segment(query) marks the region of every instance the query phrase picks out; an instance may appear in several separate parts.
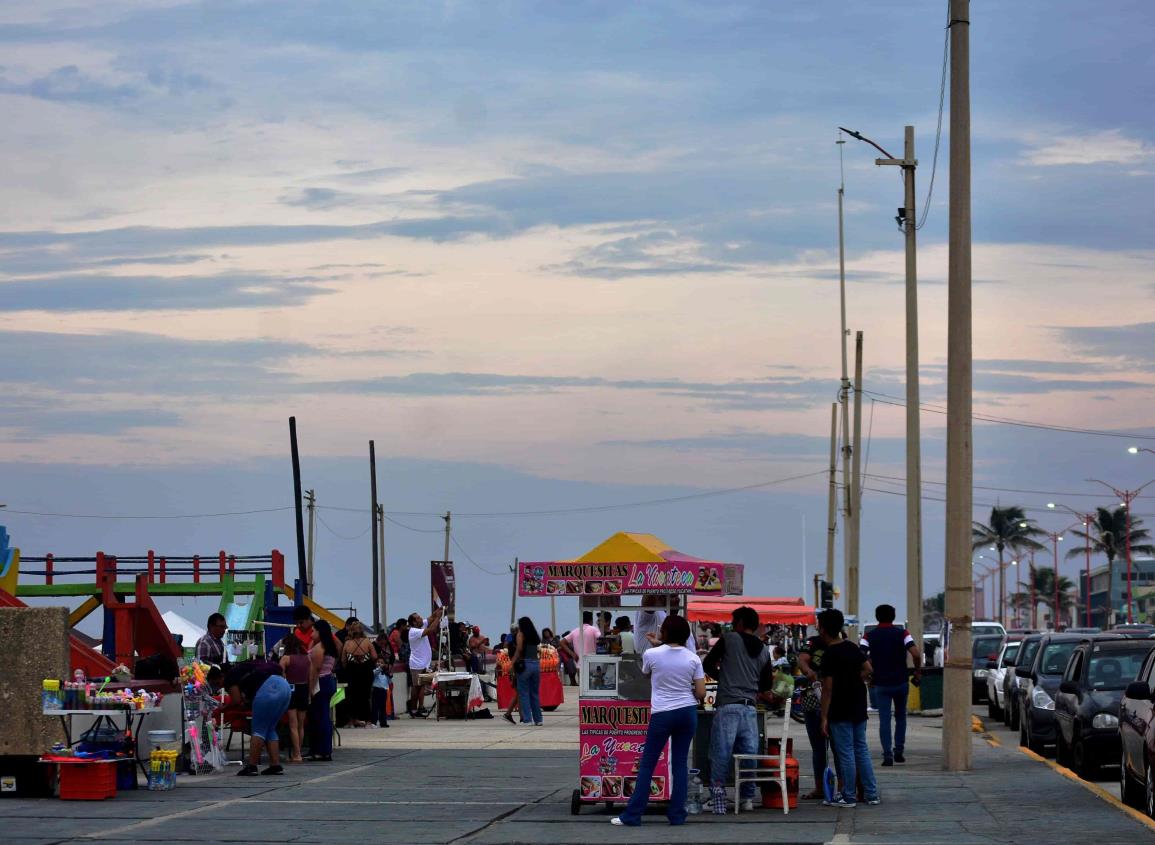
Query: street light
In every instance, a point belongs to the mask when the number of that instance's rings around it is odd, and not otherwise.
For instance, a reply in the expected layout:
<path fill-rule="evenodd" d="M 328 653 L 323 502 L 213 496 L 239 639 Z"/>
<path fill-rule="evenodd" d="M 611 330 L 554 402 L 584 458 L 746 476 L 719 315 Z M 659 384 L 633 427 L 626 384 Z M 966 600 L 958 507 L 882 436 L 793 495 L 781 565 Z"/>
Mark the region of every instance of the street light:
<path fill-rule="evenodd" d="M 989 566 L 978 561 L 981 560 L 991 560 L 983 555 L 977 555 L 978 560 L 972 561 L 972 567 L 980 567 L 986 572 L 978 577 L 981 584 L 980 588 L 985 600 L 986 592 L 986 579 L 994 576 L 998 572 L 997 562 L 995 566 Z M 980 605 L 976 605 L 977 610 L 976 615 L 982 617 L 985 613 L 985 601 Z M 995 616 L 995 606 L 994 597 L 992 591 L 991 600 L 991 616 Z"/>
<path fill-rule="evenodd" d="M 1129 624 L 1133 621 L 1132 606 L 1132 568 L 1131 545 L 1131 502 L 1140 495 L 1143 489 L 1155 483 L 1155 478 L 1134 490 L 1120 490 L 1098 479 L 1088 479 L 1088 481 L 1101 484 L 1109 489 L 1122 500 L 1121 505 L 1126 511 L 1126 525 L 1125 529 L 1126 537 L 1126 550 L 1127 620 Z"/>
<path fill-rule="evenodd" d="M 1054 564 L 1053 575 L 1053 628 L 1057 633 L 1060 613 L 1059 568 L 1057 552 L 1058 543 L 1063 541 L 1063 534 L 1080 524 L 1085 524 L 1081 515 L 1075 514 L 1080 517 L 1080 523 L 1073 523 L 1059 532 L 1044 531 L 1043 533 L 1052 541 L 1053 560 Z"/>
<path fill-rule="evenodd" d="M 1059 503 L 1050 502 L 1046 505 L 1048 509 L 1065 511 L 1079 519 L 1084 528 L 1085 548 L 1085 589 L 1086 593 L 1085 608 L 1085 625 L 1091 628 L 1091 544 L 1090 531 L 1095 522 L 1094 514 L 1080 512 L 1066 505 Z M 1111 589 L 1108 585 L 1108 596 Z"/>
<path fill-rule="evenodd" d="M 1155 450 L 1148 448 L 1144 447 L 1130 446 L 1127 451 L 1131 454 L 1138 454 L 1142 452 L 1150 453 L 1151 454 L 1155 454 Z"/>

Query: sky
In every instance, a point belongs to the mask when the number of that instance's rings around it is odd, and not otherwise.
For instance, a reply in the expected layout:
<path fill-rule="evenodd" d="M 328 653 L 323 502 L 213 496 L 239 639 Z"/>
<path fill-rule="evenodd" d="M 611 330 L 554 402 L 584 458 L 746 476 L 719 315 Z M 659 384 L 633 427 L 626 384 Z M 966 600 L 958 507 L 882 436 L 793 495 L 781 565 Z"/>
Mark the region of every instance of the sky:
<path fill-rule="evenodd" d="M 317 598 L 370 615 L 367 441 L 375 440 L 386 526 L 389 619 L 428 604 L 428 560 L 442 557 L 439 513 L 453 510 L 462 615 L 495 633 L 508 623 L 511 560 L 572 558 L 617 530 L 651 531 L 686 553 L 747 564 L 747 594 L 798 594 L 825 561 L 829 414 L 840 376 L 836 191 L 844 173 L 849 329 L 865 333 L 865 430 L 861 608 L 888 600 L 904 611 L 903 409 L 883 400 L 904 394 L 901 178 L 861 142 L 835 143 L 841 125 L 900 151 L 903 125 L 916 126 L 918 203 L 929 211 L 918 239 L 925 496 L 925 593 L 942 589 L 948 126 L 933 166 L 947 3 L 636 2 L 359 2 L 10 0 L 0 8 L 0 108 L 6 116 L 0 162 L 0 498 L 14 543 L 26 554 L 285 552 L 296 565 L 287 417 L 298 419 L 305 487 L 318 491 Z M 1155 436 L 1155 239 L 1151 24 L 1145 3 L 1114 0 L 1089 18 L 1082 2 L 972 3 L 975 411 L 993 417 Z M 1050 531 L 1066 525 L 1044 503 L 1111 504 L 1112 494 L 1089 478 L 1132 489 L 1155 476 L 1154 456 L 1126 454 L 1133 440 L 979 422 L 975 434 L 976 518 L 996 503 L 1024 505 Z M 703 493 L 717 494 L 662 504 L 540 515 L 515 514 L 624 505 Z M 191 518 L 201 514 L 281 508 L 268 513 Z M 542 624 L 547 608 L 520 604 Z M 212 608 L 188 601 L 194 619 Z"/>

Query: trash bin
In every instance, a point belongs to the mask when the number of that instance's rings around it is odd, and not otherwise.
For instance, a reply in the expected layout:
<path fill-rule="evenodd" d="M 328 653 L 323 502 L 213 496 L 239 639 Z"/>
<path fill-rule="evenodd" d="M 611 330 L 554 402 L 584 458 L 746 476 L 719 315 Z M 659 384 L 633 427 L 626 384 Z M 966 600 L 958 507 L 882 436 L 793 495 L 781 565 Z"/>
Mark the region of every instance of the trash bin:
<path fill-rule="evenodd" d="M 943 706 L 943 669 L 939 667 L 928 667 L 923 670 L 919 691 L 920 701 L 920 707 L 921 711 L 934 710 L 941 710 Z"/>

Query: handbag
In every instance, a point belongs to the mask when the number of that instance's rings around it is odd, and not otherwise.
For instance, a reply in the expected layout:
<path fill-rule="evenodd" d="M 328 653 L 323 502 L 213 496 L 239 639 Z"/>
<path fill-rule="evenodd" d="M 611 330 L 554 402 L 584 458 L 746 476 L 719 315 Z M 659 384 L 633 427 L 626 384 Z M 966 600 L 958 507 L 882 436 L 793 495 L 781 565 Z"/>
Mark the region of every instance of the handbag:
<path fill-rule="evenodd" d="M 803 713 L 812 713 L 818 711 L 821 707 L 821 684 L 817 682 L 813 682 L 808 687 L 803 690 L 800 703 Z"/>

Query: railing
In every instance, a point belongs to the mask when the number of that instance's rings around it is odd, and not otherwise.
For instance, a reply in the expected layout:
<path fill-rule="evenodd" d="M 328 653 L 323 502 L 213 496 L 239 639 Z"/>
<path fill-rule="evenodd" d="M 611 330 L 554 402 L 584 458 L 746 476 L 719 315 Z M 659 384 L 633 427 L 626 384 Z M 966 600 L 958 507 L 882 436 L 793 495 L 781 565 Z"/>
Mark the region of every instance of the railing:
<path fill-rule="evenodd" d="M 222 582 L 242 576 L 268 575 L 277 587 L 284 585 L 284 555 L 275 549 L 269 555 L 232 555 L 222 550 L 215 554 L 201 555 L 158 555 L 150 549 L 146 556 L 116 556 L 99 552 L 93 557 L 64 557 L 48 554 L 42 557 L 21 557 L 20 576 L 43 576 L 45 586 L 53 586 L 58 578 L 73 578 L 79 576 L 92 576 L 92 582 L 98 585 L 111 576 L 113 581 L 120 575 L 133 576 L 146 574 L 148 583 L 167 584 L 171 576 L 191 576 L 191 582 L 197 584 L 214 580 Z M 44 564 L 42 569 L 27 568 L 26 564 Z"/>

